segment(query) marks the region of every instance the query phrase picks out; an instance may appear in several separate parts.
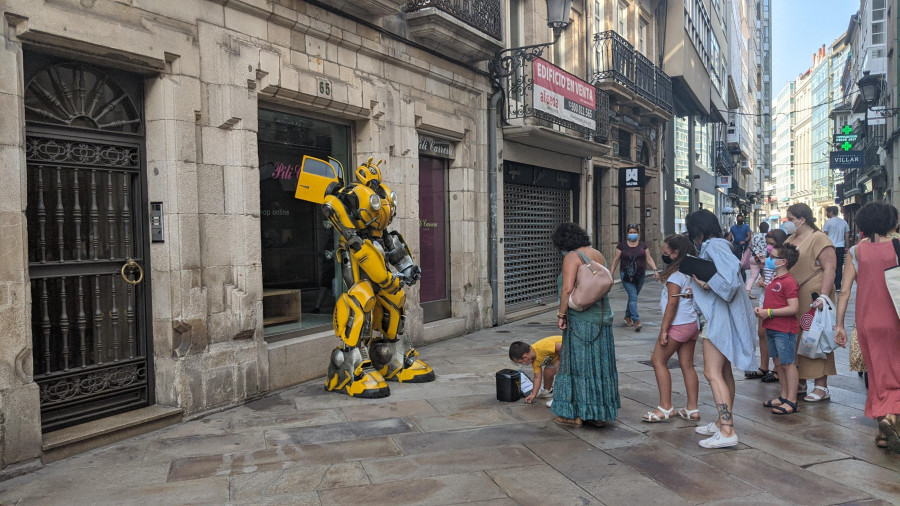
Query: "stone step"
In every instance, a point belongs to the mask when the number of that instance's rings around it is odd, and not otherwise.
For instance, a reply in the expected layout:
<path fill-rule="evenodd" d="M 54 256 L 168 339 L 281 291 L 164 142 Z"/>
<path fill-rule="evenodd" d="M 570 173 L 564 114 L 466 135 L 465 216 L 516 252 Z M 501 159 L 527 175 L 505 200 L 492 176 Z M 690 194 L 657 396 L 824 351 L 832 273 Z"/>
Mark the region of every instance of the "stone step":
<path fill-rule="evenodd" d="M 52 462 L 139 435 L 157 430 L 181 422 L 183 413 L 181 409 L 157 405 L 154 405 L 44 434 L 42 446 L 44 465 Z"/>
<path fill-rule="evenodd" d="M 423 344 L 430 344 L 451 338 L 461 336 L 466 334 L 466 320 L 463 318 L 447 318 L 424 324 L 423 340 Z"/>

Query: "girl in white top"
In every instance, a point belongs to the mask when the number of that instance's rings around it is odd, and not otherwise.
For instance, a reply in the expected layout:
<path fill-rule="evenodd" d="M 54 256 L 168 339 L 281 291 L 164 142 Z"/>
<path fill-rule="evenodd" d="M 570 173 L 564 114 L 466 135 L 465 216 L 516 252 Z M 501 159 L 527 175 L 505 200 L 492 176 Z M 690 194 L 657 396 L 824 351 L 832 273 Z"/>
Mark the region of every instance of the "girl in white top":
<path fill-rule="evenodd" d="M 663 312 L 663 319 L 660 333 L 651 358 L 658 385 L 660 402 L 657 408 L 642 417 L 642 421 L 650 423 L 664 422 L 675 416 L 695 421 L 700 420 L 698 405 L 699 380 L 693 364 L 694 349 L 700 333 L 697 316 L 690 298 L 692 279 L 678 271 L 681 261 L 687 255 L 697 255 L 693 242 L 683 235 L 672 235 L 663 240 L 662 257 L 667 266 L 659 278 L 664 285 L 661 298 L 661 308 Z M 688 399 L 686 407 L 676 411 L 672 405 L 671 376 L 667 366 L 668 359 L 677 352 L 683 375 Z"/>

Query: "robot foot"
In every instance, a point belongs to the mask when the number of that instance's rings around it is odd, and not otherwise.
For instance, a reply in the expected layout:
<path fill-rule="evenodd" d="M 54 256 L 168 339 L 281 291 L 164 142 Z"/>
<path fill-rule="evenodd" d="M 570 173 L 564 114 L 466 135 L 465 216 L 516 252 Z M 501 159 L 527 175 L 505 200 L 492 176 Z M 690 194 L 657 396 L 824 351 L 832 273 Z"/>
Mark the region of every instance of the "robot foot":
<path fill-rule="evenodd" d="M 399 370 L 386 379 L 389 381 L 397 381 L 403 383 L 423 383 L 430 382 L 435 380 L 435 374 L 431 367 L 422 360 L 414 359 L 410 365 Z"/>
<path fill-rule="evenodd" d="M 346 371 L 338 370 L 330 371 L 326 379 L 326 390 L 340 392 L 348 395 L 352 397 L 367 398 L 383 398 L 390 396 L 390 390 L 381 374 L 375 371 L 362 372 L 351 377 Z"/>

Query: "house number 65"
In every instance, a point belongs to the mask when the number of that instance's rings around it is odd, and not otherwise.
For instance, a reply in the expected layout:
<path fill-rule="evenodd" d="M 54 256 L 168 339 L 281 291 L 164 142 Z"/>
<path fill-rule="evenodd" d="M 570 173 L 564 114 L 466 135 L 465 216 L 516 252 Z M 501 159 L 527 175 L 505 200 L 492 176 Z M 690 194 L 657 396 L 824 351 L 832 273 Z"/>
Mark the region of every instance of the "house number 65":
<path fill-rule="evenodd" d="M 318 79 L 318 91 L 317 96 L 330 98 L 332 95 L 332 90 L 330 81 L 323 79 Z"/>

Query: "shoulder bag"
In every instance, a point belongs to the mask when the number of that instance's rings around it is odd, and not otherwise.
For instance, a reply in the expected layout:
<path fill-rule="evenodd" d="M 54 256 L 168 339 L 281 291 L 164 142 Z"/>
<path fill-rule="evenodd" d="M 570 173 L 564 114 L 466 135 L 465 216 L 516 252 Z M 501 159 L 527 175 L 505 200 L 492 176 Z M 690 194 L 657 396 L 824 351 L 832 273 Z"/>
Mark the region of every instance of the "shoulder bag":
<path fill-rule="evenodd" d="M 884 272 L 886 287 L 892 299 L 896 313 L 900 318 L 900 265 L 886 269 Z M 895 237 L 892 241 L 896 256 L 897 256 L 898 264 L 900 264 L 900 241 Z"/>
<path fill-rule="evenodd" d="M 568 307 L 577 311 L 583 311 L 607 295 L 613 285 L 613 279 L 608 269 L 600 263 L 589 259 L 582 252 L 576 252 L 583 263 L 578 268 L 576 275 L 575 286 L 569 298 Z"/>

